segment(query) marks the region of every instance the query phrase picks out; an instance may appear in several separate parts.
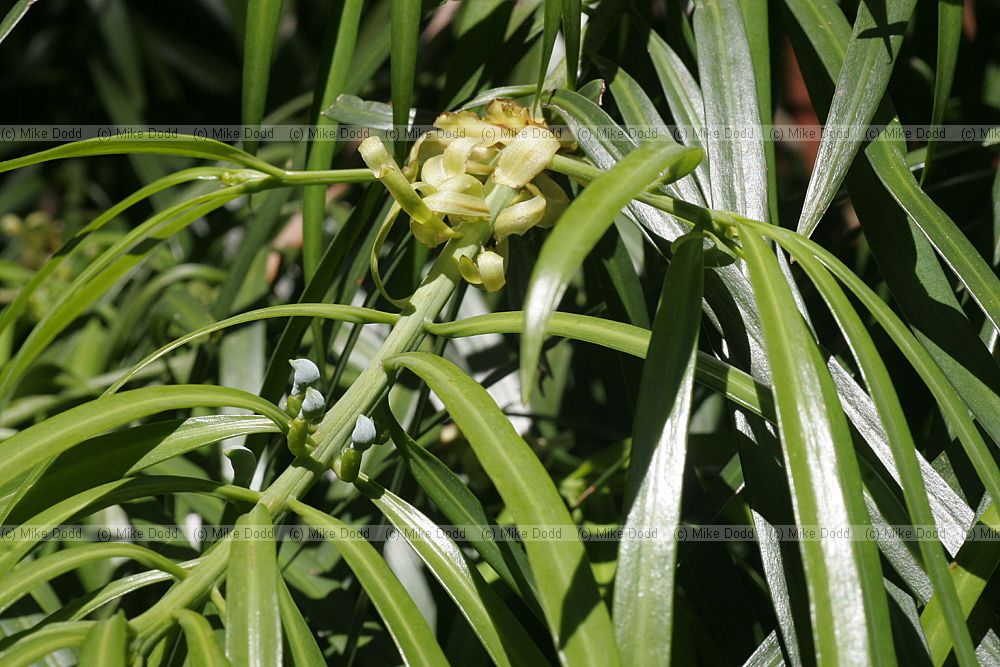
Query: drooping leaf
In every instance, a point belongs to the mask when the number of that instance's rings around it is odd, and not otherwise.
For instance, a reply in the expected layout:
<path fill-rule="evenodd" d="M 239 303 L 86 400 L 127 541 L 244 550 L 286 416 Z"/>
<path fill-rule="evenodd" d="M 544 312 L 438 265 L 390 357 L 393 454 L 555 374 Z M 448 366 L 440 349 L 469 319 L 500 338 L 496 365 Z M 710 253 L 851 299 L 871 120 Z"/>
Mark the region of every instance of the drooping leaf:
<path fill-rule="evenodd" d="M 417 374 L 441 399 L 470 443 L 484 469 L 498 490 L 513 518 L 518 524 L 549 527 L 564 531 L 560 540 L 528 540 L 525 545 L 553 641 L 565 664 L 618 665 L 618 655 L 609 613 L 598 595 L 585 550 L 577 535 L 575 525 L 544 467 L 482 387 L 449 362 L 430 354 L 415 352 L 395 356 L 385 361 L 389 368 L 405 368 Z"/>

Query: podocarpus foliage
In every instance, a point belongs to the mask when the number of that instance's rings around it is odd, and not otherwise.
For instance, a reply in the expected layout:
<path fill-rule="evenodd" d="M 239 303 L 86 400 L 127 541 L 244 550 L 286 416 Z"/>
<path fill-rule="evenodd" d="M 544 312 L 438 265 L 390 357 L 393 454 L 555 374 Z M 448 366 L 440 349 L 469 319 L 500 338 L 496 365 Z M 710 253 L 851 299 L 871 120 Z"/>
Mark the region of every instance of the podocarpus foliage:
<path fill-rule="evenodd" d="M 19 122 L 210 123 L 311 127 L 344 140 L 276 141 L 257 134 L 236 145 L 198 136 L 113 136 L 43 147 L 2 138 L 0 196 L 0 664 L 488 664 L 981 664 L 1000 654 L 995 608 L 1000 376 L 998 365 L 1000 192 L 994 135 L 907 144 L 904 126 L 988 126 L 1000 111 L 997 10 L 991 3 L 827 2 L 552 0 L 189 3 L 170 14 L 136 2 L 36 3 L 20 0 L 0 23 L 0 91 L 28 101 Z M 775 128 L 816 129 L 817 122 L 849 130 L 809 146 L 780 140 Z M 52 95 L 54 71 L 73 81 Z"/>

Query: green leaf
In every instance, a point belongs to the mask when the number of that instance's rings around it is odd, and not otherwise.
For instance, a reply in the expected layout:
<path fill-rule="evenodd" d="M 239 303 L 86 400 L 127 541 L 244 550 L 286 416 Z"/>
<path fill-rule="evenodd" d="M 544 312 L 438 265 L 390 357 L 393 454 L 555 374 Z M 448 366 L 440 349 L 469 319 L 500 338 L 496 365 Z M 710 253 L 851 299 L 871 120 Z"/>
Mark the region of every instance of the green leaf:
<path fill-rule="evenodd" d="M 542 43 L 539 62 L 539 69 L 535 91 L 536 97 L 540 97 L 544 86 L 551 58 L 559 29 L 559 25 L 563 9 L 563 0 L 542 0 L 543 22 Z"/>
<path fill-rule="evenodd" d="M 242 88 L 242 121 L 244 125 L 252 127 L 260 125 L 264 116 L 273 54 L 282 10 L 283 0 L 249 0 L 246 15 Z M 258 142 L 254 139 L 248 139 L 244 142 L 247 152 L 252 154 L 256 152 Z"/>
<path fill-rule="evenodd" d="M 647 47 L 675 124 L 695 128 L 703 127 L 706 123 L 702 92 L 699 86 L 678 55 L 654 31 L 650 29 Z M 694 172 L 703 193 L 707 195 L 711 193 L 710 166 L 708 160 L 704 160 Z M 697 132 L 690 132 L 685 137 L 685 145 L 704 148 Z M 692 203 L 704 204 L 707 198 L 703 196 L 701 201 L 692 199 Z"/>
<path fill-rule="evenodd" d="M 650 332 L 640 327 L 606 319 L 576 314 L 555 312 L 548 321 L 545 333 L 596 344 L 634 356 L 645 358 L 649 344 Z M 695 381 L 721 394 L 738 405 L 770 421 L 777 421 L 769 387 L 756 381 L 745 372 L 702 352 L 698 352 Z M 524 333 L 524 316 L 522 310 L 476 316 L 452 322 L 428 323 L 425 326 L 429 333 L 440 336 L 461 337 L 497 333 Z"/>
<path fill-rule="evenodd" d="M 278 582 L 279 608 L 285 637 L 290 650 L 293 665 L 302 665 L 310 667 L 321 667 L 327 663 L 317 643 L 313 632 L 295 602 L 284 579 L 279 577 Z"/>
<path fill-rule="evenodd" d="M 601 170 L 609 170 L 636 147 L 626 134 L 603 109 L 576 92 L 558 89 L 551 97 L 546 106 L 556 112 L 570 128 L 587 157 Z M 660 237 L 671 241 L 688 232 L 689 228 L 661 211 L 641 202 L 629 201 L 627 214 L 652 233 Z M 608 127 L 614 130 L 609 137 L 602 133 L 590 132 L 591 127 Z M 562 157 L 557 155 L 553 163 Z"/>
<path fill-rule="evenodd" d="M 252 510 L 238 518 L 235 528 L 241 534 L 231 543 L 226 578 L 226 656 L 236 665 L 252 667 L 281 667 L 283 651 L 281 623 L 279 611 L 278 574 L 272 519 L 266 506 L 259 504 Z"/>
<path fill-rule="evenodd" d="M 390 57 L 391 75 L 392 111 L 393 125 L 398 129 L 409 127 L 410 110 L 412 105 L 422 11 L 421 0 L 391 0 L 391 17 L 390 22 L 391 44 Z M 397 141 L 394 145 L 394 152 L 397 161 L 401 161 L 405 154 L 406 141 Z"/>
<path fill-rule="evenodd" d="M 361 15 L 364 4 L 363 0 L 346 0 L 343 4 L 336 27 L 335 42 L 326 72 L 326 80 L 316 90 L 317 109 L 326 109 L 345 91 L 357 40 Z M 307 281 L 314 275 L 323 254 L 323 222 L 325 218 L 327 187 L 315 186 L 303 189 L 302 213 L 303 217 L 303 267 Z M 317 141 L 309 144 L 305 170 L 328 169 L 337 145 L 334 141 Z M 319 128 L 332 128 L 337 124 L 322 113 L 314 120 Z"/>
<path fill-rule="evenodd" d="M 187 609 L 182 609 L 175 612 L 178 623 L 184 632 L 189 659 L 193 665 L 208 667 L 230 667 L 230 662 L 226 657 L 222 647 L 216 639 L 213 629 L 207 619 L 203 616 Z"/>
<path fill-rule="evenodd" d="M 280 306 L 275 306 L 254 310 L 207 325 L 191 332 L 152 352 L 135 365 L 105 391 L 104 396 L 110 396 L 116 392 L 144 368 L 176 349 L 198 339 L 227 328 L 266 319 L 290 317 L 318 317 L 362 324 L 369 323 L 394 324 L 398 319 L 398 315 L 362 307 L 354 306 L 304 303 Z"/>
<path fill-rule="evenodd" d="M 798 252 L 793 255 L 822 294 L 849 343 L 876 405 L 890 444 L 906 502 L 913 525 L 934 525 L 935 521 L 924 485 L 913 439 L 891 377 L 865 326 L 842 290 L 826 269 L 809 253 Z M 944 607 L 944 617 L 956 647 L 956 654 L 961 665 L 977 665 L 974 646 L 965 623 L 957 593 L 950 577 L 948 560 L 939 543 L 926 539 L 917 540 L 925 566 L 933 584 L 936 596 Z"/>
<path fill-rule="evenodd" d="M 156 422 L 109 433 L 86 440 L 59 455 L 25 494 L 14 510 L 15 514 L 31 514 L 85 489 L 113 480 L 132 475 L 163 462 L 221 440 L 253 434 L 282 432 L 279 426 L 269 418 L 250 415 L 212 415 L 207 416 Z"/>
<path fill-rule="evenodd" d="M 934 396 L 948 425 L 956 434 L 982 483 L 991 497 L 1000 497 L 1000 470 L 970 417 L 967 408 L 941 370 L 901 320 L 877 295 L 834 256 L 823 248 L 787 230 L 771 227 L 765 230 L 758 224 L 754 228 L 776 238 L 787 248 L 795 248 L 804 253 L 811 253 L 858 298 L 886 331 Z M 975 582 L 970 582 L 959 574 L 959 591 L 964 613 L 968 613 L 980 591 Z M 973 578 L 979 579 L 981 569 L 990 570 L 989 561 L 997 562 L 994 551 L 987 559 L 976 564 L 976 574 Z M 934 660 L 943 660 L 950 646 L 942 647 L 939 630 Z M 996 525 L 995 515 L 987 514 L 991 521 L 990 525 Z M 939 609 L 937 618 L 943 618 Z"/>
<path fill-rule="evenodd" d="M 867 146 L 864 153 L 869 165 L 856 162 L 848 179 L 863 228 L 882 271 L 910 326 L 980 422 L 996 441 L 1000 442 L 1000 372 L 971 326 L 954 294 L 951 282 L 939 265 L 932 246 L 912 220 L 910 233 L 900 237 L 899 228 L 903 221 L 891 199 L 900 197 L 894 191 L 910 190 L 908 197 L 913 212 L 928 208 L 943 228 L 942 235 L 962 238 L 952 241 L 961 244 L 965 236 L 923 194 L 910 174 L 897 179 L 886 179 L 881 173 L 898 169 L 899 153 L 893 143 L 880 138 Z M 835 76 L 842 64 L 851 29 L 838 6 L 829 0 L 788 0 L 788 5 L 821 61 L 820 66 L 803 68 L 806 75 L 821 67 L 829 77 Z M 958 260 L 977 265 L 978 253 L 974 251 Z M 825 95 L 813 89 L 812 96 L 820 107 Z M 927 309 L 927 297 L 945 307 Z M 800 51 L 800 62 L 808 63 L 807 54 Z M 878 118 L 891 117 L 892 109 L 887 109 Z M 898 121 L 892 119 L 891 126 L 898 129 Z M 876 180 L 882 180 L 886 188 L 880 187 Z M 816 88 L 822 82 L 809 82 Z"/>
<path fill-rule="evenodd" d="M 575 89 L 577 85 L 577 77 L 579 66 L 579 58 L 581 43 L 581 0 L 561 0 L 562 24 L 565 43 L 566 79 L 568 89 Z"/>
<path fill-rule="evenodd" d="M 79 662 L 80 667 L 125 667 L 128 663 L 128 652 L 127 648 L 128 632 L 128 626 L 123 612 L 120 611 L 109 618 L 97 622 L 88 632 L 80 651 Z"/>
<path fill-rule="evenodd" d="M 774 123 L 772 104 L 771 55 L 769 30 L 770 26 L 768 0 L 740 0 L 741 9 L 753 70 L 760 122 L 767 127 Z M 765 139 L 763 145 L 766 163 L 766 171 L 768 192 L 767 196 L 769 220 L 772 224 L 779 224 L 778 212 L 777 174 L 774 141 Z M 768 136 L 761 131 L 761 137 Z"/>
<path fill-rule="evenodd" d="M 633 528 L 642 531 L 654 526 L 668 536 L 672 536 L 680 522 L 682 487 L 701 312 L 703 273 L 702 234 L 693 234 L 675 244 L 675 253 L 665 276 L 640 385 L 634 420 L 632 445 L 622 524 L 623 532 Z M 614 596 L 614 614 L 616 634 L 624 664 L 654 664 L 671 655 L 674 609 L 674 577 L 677 558 L 677 542 L 670 538 L 663 540 L 623 540 L 620 545 Z M 660 573 L 655 577 L 648 577 L 651 572 Z"/>
<path fill-rule="evenodd" d="M 886 139 L 880 138 L 874 143 L 881 148 L 875 167 L 879 178 L 893 197 L 924 234 L 944 261 L 960 280 L 995 328 L 1000 329 L 1000 279 L 968 238 L 930 197 L 920 189 L 914 177 L 906 166 L 904 156 L 890 145 Z"/>
<path fill-rule="evenodd" d="M 389 412 L 385 410 L 384 415 L 393 442 L 403 458 L 411 475 L 452 525 L 463 525 L 489 527 L 497 523 L 491 519 L 475 494 L 462 479 L 430 452 L 412 440 Z M 468 544 L 477 550 L 503 581 L 515 591 L 533 607 L 538 598 L 526 557 L 520 545 L 508 539 L 495 540 L 484 538 L 484 533 L 465 535 Z"/>
<path fill-rule="evenodd" d="M 82 621 L 78 622 L 53 624 L 29 634 L 15 643 L 9 648 L 0 652 L 0 661 L 6 667 L 31 667 L 48 655 L 60 649 L 74 647 L 82 645 L 90 629 L 94 625 L 94 621 Z"/>
<path fill-rule="evenodd" d="M 826 125 L 851 130 L 848 139 L 831 132 L 823 135 L 797 228 L 797 232 L 810 236 L 835 196 L 861 144 L 863 134 L 857 129 L 868 126 L 878 109 L 887 86 L 904 34 L 915 4 L 915 0 L 886 0 L 875 4 L 863 3 L 859 5 L 852 36 L 841 68 L 832 104 L 826 119 Z M 872 8 L 877 8 L 878 15 L 873 15 Z"/>
<path fill-rule="evenodd" d="M 284 431 L 287 427 L 287 415 L 274 405 L 252 394 L 229 388 L 198 385 L 174 385 L 143 388 L 93 400 L 49 418 L 20 432 L 0 443 L 0 458 L 5 462 L 0 477 L 0 484 L 9 482 L 36 465 L 45 463 L 59 454 L 88 438 L 143 417 L 170 410 L 198 407 L 241 407 L 268 417 Z"/>
<path fill-rule="evenodd" d="M 213 140 L 187 135 L 182 135 L 173 139 L 142 140 L 117 137 L 88 139 L 58 146 L 22 157 L 0 162 L 0 173 L 59 159 L 105 155 L 141 154 L 174 155 L 232 163 L 258 170 L 271 176 L 282 176 L 282 170 L 235 147 Z"/>
<path fill-rule="evenodd" d="M 160 241 L 173 235 L 207 213 L 249 191 L 246 186 L 234 186 L 229 188 L 184 201 L 157 214 L 125 235 L 98 257 L 88 263 L 86 269 L 64 290 L 27 337 L 12 360 L 0 370 L 0 405 L 10 395 L 29 366 L 43 351 L 51 341 L 119 279 L 139 263 L 156 247 L 156 243 L 147 243 L 137 251 L 133 252 L 143 241 Z"/>
<path fill-rule="evenodd" d="M 203 479 L 190 477 L 146 475 L 117 481 L 97 486 L 55 504 L 36 515 L 28 517 L 24 523 L 48 529 L 56 527 L 69 518 L 83 516 L 110 506 L 139 498 L 157 495 L 189 492 L 211 495 L 231 502 L 254 503 L 260 495 L 248 489 Z M 0 574 L 5 573 L 32 550 L 44 536 L 31 533 L 0 552 Z"/>
<path fill-rule="evenodd" d="M 469 564 L 458 545 L 445 535 L 439 536 L 440 528 L 425 515 L 402 499 L 363 476 L 355 484 L 402 534 L 452 599 L 497 665 L 542 665 L 547 660 L 522 627 L 521 623 L 488 585 L 476 569 Z"/>
<path fill-rule="evenodd" d="M 958 555 L 951 567 L 953 581 L 961 602 L 963 616 L 967 618 L 971 614 L 987 585 L 992 579 L 1000 560 L 1000 553 L 992 540 L 969 540 Z M 920 617 L 933 664 L 938 667 L 944 664 L 950 655 L 953 643 L 946 616 L 947 610 L 940 597 L 934 596 L 924 609 Z M 973 530 L 980 531 L 987 535 L 1000 529 L 1000 512 L 993 502 L 982 515 Z"/>
<path fill-rule="evenodd" d="M 834 531 L 870 523 L 862 499 L 862 486 L 848 428 L 831 378 L 811 336 L 799 314 L 790 289 L 774 255 L 753 229 L 740 235 L 760 311 L 772 376 L 781 440 L 798 524 Z M 890 631 L 887 603 L 878 564 L 878 553 L 873 543 L 843 537 L 800 543 L 811 604 L 811 620 L 818 662 L 895 664 L 893 645 L 881 639 Z"/>
<path fill-rule="evenodd" d="M 931 124 L 935 126 L 941 125 L 949 99 L 955 72 L 962 32 L 964 5 L 963 0 L 937 0 L 938 13 L 937 50 L 933 105 L 931 119 Z M 930 170 L 936 146 L 935 139 L 928 139 L 923 170 L 921 174 L 920 185 L 924 183 Z"/>
<path fill-rule="evenodd" d="M 673 141 L 663 121 L 650 98 L 639 84 L 621 68 L 608 61 L 598 60 L 623 119 L 628 126 L 645 126 L 656 127 L 663 135 L 657 137 L 662 141 Z M 707 174 L 707 161 L 704 160 L 696 166 L 694 179 L 682 178 L 665 187 L 667 192 L 691 203 L 702 205 L 706 202 L 697 180 L 699 172 Z M 697 143 L 688 142 L 684 145 L 700 147 Z"/>
<path fill-rule="evenodd" d="M 718 0 L 698 0 L 694 14 L 694 26 L 698 49 L 698 64 L 707 126 L 716 128 L 731 127 L 752 129 L 759 138 L 761 123 L 753 65 L 742 14 L 737 3 Z M 756 220 L 767 221 L 769 213 L 767 174 L 767 166 L 762 140 L 733 141 L 718 133 L 710 133 L 705 144 L 711 184 L 711 208 L 738 212 Z"/>
<path fill-rule="evenodd" d="M 522 391 L 527 399 L 533 385 L 541 350 L 546 322 L 557 307 L 570 279 L 590 251 L 611 225 L 614 219 L 633 197 L 642 191 L 663 172 L 671 170 L 700 156 L 701 150 L 687 148 L 674 143 L 650 142 L 630 153 L 613 168 L 589 184 L 565 211 L 543 246 L 532 274 L 525 304 L 525 330 L 521 345 L 521 363 Z"/>
<path fill-rule="evenodd" d="M 287 506 L 312 527 L 322 531 L 335 546 L 356 576 L 382 618 L 398 649 L 405 664 L 431 667 L 449 664 L 429 627 L 417 607 L 384 560 L 368 541 L 353 539 L 338 539 L 336 535 L 342 535 L 348 525 L 335 518 L 296 500 L 290 500 Z"/>
<path fill-rule="evenodd" d="M 775 631 L 771 631 L 765 639 L 744 664 L 744 667 L 783 667 L 784 661 L 778 636 Z"/>
<path fill-rule="evenodd" d="M 545 468 L 482 387 L 449 362 L 430 354 L 413 352 L 394 356 L 384 362 L 388 369 L 406 368 L 419 376 L 442 401 L 469 442 L 482 466 L 496 487 L 515 522 L 525 525 L 558 526 L 576 536 L 576 527 Z M 583 543 L 564 534 L 562 540 L 528 540 L 525 545 L 551 634 L 564 664 L 581 665 L 593 664 L 610 665 L 619 664 L 610 617 L 598 594 Z"/>
<path fill-rule="evenodd" d="M 104 543 L 100 544 L 85 544 L 72 549 L 65 549 L 19 565 L 0 579 L 0 611 L 4 610 L 41 583 L 49 581 L 64 573 L 72 571 L 88 563 L 116 557 L 132 559 L 148 567 L 170 573 L 176 578 L 181 579 L 187 576 L 187 572 L 180 568 L 171 560 L 149 549 L 134 544 L 122 543 Z"/>
<path fill-rule="evenodd" d="M 36 0 L 18 0 L 0 22 L 0 42 L 1 44 L 18 23 L 24 16 Z"/>

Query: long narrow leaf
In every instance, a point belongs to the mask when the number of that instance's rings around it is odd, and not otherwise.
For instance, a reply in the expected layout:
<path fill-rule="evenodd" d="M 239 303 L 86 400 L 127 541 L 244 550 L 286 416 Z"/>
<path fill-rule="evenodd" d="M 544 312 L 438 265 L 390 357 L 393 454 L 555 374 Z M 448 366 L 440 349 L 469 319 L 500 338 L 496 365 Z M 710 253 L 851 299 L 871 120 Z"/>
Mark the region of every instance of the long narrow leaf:
<path fill-rule="evenodd" d="M 369 542 L 353 539 L 330 539 L 355 574 L 382 618 L 398 649 L 405 664 L 431 667 L 449 664 L 429 627 L 415 604 L 390 568 Z M 332 537 L 341 533 L 348 525 L 336 519 L 298 501 L 290 501 L 289 508 L 297 514 L 312 527 L 323 530 Z"/>
<path fill-rule="evenodd" d="M 282 10 L 283 0 L 249 0 L 247 9 L 244 48 L 242 99 L 242 111 L 243 125 L 252 127 L 258 126 L 264 117 L 272 59 Z M 249 139 L 244 142 L 247 153 L 256 153 L 257 141 Z"/>
<path fill-rule="evenodd" d="M 768 357 L 770 361 L 781 440 L 799 524 L 834 531 L 869 523 L 861 495 L 861 482 L 847 426 L 829 374 L 795 306 L 790 289 L 774 255 L 760 238 L 752 232 L 742 235 L 742 243 L 761 312 Z M 820 663 L 830 662 L 889 664 L 895 663 L 893 646 L 881 638 L 891 630 L 875 545 L 868 542 L 853 542 L 847 537 L 800 543 L 812 607 L 811 616 L 817 659 Z"/>
<path fill-rule="evenodd" d="M 527 397 L 533 385 L 541 350 L 546 322 L 556 308 L 573 274 L 625 205 L 662 173 L 674 170 L 689 172 L 701 157 L 701 151 L 684 147 L 674 143 L 650 142 L 630 153 L 612 169 L 591 183 L 564 213 L 556 227 L 546 240 L 531 276 L 529 290 L 525 303 L 525 330 L 521 346 L 521 365 L 522 391 Z"/>
<path fill-rule="evenodd" d="M 530 540 L 525 545 L 549 628 L 562 662 L 568 665 L 617 665 L 618 657 L 610 617 L 598 594 L 583 544 L 576 537 L 575 525 L 545 468 L 482 387 L 452 364 L 434 355 L 413 352 L 393 357 L 385 361 L 386 367 L 412 370 L 437 394 L 469 441 L 481 464 L 495 485 L 515 521 L 520 524 L 559 527 L 572 530 L 574 535 L 558 540 Z"/>
<path fill-rule="evenodd" d="M 441 535 L 438 526 L 416 508 L 367 478 L 362 478 L 356 483 L 362 491 L 401 533 L 456 604 L 496 664 L 501 665 L 519 665 L 542 664 L 547 660 L 516 618 L 480 575 L 467 561 L 458 545 L 445 535 Z"/>
<path fill-rule="evenodd" d="M 259 504 L 250 512 L 241 516 L 236 523 L 236 529 L 240 534 L 231 544 L 227 571 L 226 654 L 233 663 L 250 667 L 281 667 L 283 652 L 278 590 L 278 573 L 272 519 L 265 505 Z"/>
<path fill-rule="evenodd" d="M 635 414 L 623 530 L 638 529 L 638 534 L 654 525 L 667 536 L 672 536 L 680 520 L 682 486 L 701 311 L 703 275 L 703 238 L 699 233 L 681 241 L 665 277 L 641 380 Z M 623 540 L 620 547 L 614 594 L 614 614 L 616 635 L 625 664 L 654 664 L 671 655 L 674 609 L 674 572 L 677 556 L 677 543 L 670 538 L 658 541 Z M 660 574 L 650 579 L 650 571 Z"/>
<path fill-rule="evenodd" d="M 178 622 L 184 632 L 189 657 L 193 664 L 209 667 L 229 667 L 231 662 L 226 658 L 223 648 L 216 639 L 212 628 L 208 621 L 202 616 L 190 610 L 183 609 L 176 612 Z"/>
<path fill-rule="evenodd" d="M 280 409 L 252 394 L 229 388 L 195 385 L 177 385 L 139 389 L 91 401 L 59 414 L 22 431 L 0 443 L 0 457 L 4 462 L 0 483 L 12 480 L 32 467 L 49 460 L 83 440 L 139 418 L 168 410 L 198 407 L 240 407 L 259 413 L 269 418 L 285 431 L 288 417 Z"/>
<path fill-rule="evenodd" d="M 816 160 L 816 168 L 811 177 L 796 231 L 807 236 L 811 235 L 839 188 L 861 144 L 863 133 L 857 129 L 866 127 L 875 115 L 887 86 L 904 34 L 915 4 L 915 0 L 881 0 L 874 4 L 863 3 L 859 5 L 852 36 L 841 68 L 832 105 L 826 119 L 826 125 L 851 130 L 847 139 L 833 131 L 823 136 Z"/>

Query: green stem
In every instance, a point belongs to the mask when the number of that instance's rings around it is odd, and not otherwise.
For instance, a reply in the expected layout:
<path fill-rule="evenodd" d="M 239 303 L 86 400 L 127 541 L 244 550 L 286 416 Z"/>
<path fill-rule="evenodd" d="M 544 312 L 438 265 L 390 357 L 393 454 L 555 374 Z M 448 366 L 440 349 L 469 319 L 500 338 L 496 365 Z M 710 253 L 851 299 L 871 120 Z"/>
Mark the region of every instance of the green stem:
<path fill-rule="evenodd" d="M 363 183 L 375 180 L 370 170 L 366 168 L 359 169 L 346 169 L 303 171 L 285 171 L 279 176 L 274 177 L 284 185 L 327 185 L 335 183 Z"/>
<path fill-rule="evenodd" d="M 323 474 L 335 456 L 348 443 L 357 415 L 369 413 L 389 388 L 390 377 L 382 365 L 383 360 L 391 356 L 416 349 L 425 335 L 424 324 L 436 318 L 461 280 L 458 269 L 458 261 L 463 255 L 472 258 L 489 236 L 491 224 L 476 222 L 459 227 L 460 235 L 448 242 L 421 285 L 411 297 L 409 309 L 401 316 L 368 366 L 327 414 L 314 435 L 317 445 L 312 455 L 314 461 L 308 467 L 294 466 L 285 470 L 261 496 L 260 500 L 278 520 L 289 499 L 300 499 Z M 194 606 L 204 600 L 226 571 L 231 540 L 227 538 L 214 545 L 195 571 L 168 591 L 160 601 L 132 621 L 131 625 L 140 637 L 142 649 L 150 648 L 173 624 L 173 613 L 176 609 Z M 498 185 L 486 198 L 494 217 L 514 195 L 514 190 Z"/>

